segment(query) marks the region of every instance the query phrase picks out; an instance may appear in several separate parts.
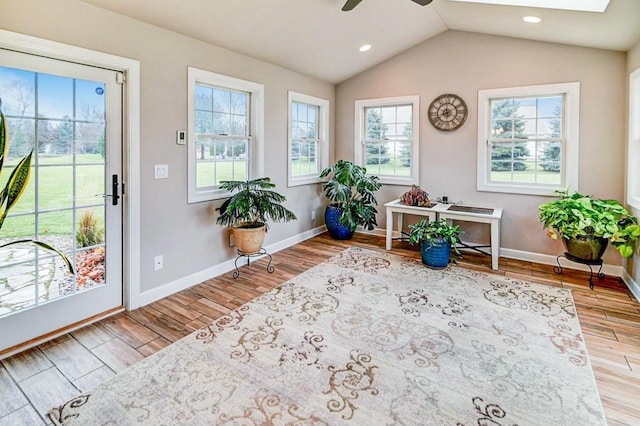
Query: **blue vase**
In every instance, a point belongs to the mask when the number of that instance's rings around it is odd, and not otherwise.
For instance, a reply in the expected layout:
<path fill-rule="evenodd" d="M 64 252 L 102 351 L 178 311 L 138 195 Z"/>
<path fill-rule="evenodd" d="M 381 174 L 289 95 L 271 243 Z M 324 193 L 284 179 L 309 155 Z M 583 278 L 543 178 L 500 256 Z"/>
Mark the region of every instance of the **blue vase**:
<path fill-rule="evenodd" d="M 450 256 L 451 244 L 447 241 L 434 239 L 428 240 L 426 239 L 421 241 L 421 252 L 422 262 L 426 265 L 434 269 L 445 269 L 448 265 Z"/>
<path fill-rule="evenodd" d="M 343 209 L 334 205 L 328 205 L 325 211 L 325 222 L 329 233 L 332 238 L 338 240 L 348 240 L 352 238 L 354 234 L 355 230 L 349 228 L 340 223 L 339 219 L 342 213 Z"/>

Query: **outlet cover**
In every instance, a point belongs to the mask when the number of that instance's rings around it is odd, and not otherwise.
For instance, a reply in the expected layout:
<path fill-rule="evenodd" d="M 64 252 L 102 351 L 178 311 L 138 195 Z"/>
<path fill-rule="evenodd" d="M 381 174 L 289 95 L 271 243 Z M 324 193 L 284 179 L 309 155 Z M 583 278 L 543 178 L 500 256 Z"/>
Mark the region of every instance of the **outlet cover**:
<path fill-rule="evenodd" d="M 312 209 L 311 214 L 311 219 L 314 220 L 316 219 L 316 210 L 314 209 Z"/>
<path fill-rule="evenodd" d="M 163 269 L 163 256 L 161 255 L 154 257 L 154 270 L 157 271 Z"/>
<path fill-rule="evenodd" d="M 232 232 L 229 236 L 229 246 L 231 247 L 235 246 L 235 238 Z"/>

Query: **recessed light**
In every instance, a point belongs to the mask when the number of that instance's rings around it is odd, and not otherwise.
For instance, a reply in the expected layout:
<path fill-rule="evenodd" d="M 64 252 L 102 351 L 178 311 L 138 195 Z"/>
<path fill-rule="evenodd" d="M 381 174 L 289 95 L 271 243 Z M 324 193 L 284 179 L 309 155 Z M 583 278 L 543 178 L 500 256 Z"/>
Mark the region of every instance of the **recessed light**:
<path fill-rule="evenodd" d="M 522 18 L 523 21 L 529 23 L 539 23 L 543 20 L 542 19 L 536 16 L 526 16 Z"/>
<path fill-rule="evenodd" d="M 359 49 L 360 52 L 365 52 L 371 49 L 371 45 L 369 44 L 363 44 Z"/>

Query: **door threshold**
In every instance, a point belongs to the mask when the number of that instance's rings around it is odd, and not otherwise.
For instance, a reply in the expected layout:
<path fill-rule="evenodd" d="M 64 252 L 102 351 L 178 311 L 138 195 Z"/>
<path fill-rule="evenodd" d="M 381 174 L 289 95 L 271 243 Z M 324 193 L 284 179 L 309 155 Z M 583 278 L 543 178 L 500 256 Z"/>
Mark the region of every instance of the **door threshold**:
<path fill-rule="evenodd" d="M 122 306 L 116 307 L 101 313 L 90 317 L 54 331 L 0 351 L 0 360 L 4 359 L 16 354 L 24 351 L 61 336 L 67 333 L 69 333 L 96 322 L 124 311 L 126 307 Z"/>

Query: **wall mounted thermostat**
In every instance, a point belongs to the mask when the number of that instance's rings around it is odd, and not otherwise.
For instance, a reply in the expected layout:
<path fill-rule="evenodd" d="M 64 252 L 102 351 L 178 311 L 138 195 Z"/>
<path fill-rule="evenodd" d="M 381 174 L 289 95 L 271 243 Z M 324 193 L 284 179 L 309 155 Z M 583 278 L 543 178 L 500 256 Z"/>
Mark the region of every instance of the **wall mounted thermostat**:
<path fill-rule="evenodd" d="M 178 130 L 176 133 L 176 143 L 179 145 L 185 145 L 186 143 L 186 133 L 187 132 Z"/>

